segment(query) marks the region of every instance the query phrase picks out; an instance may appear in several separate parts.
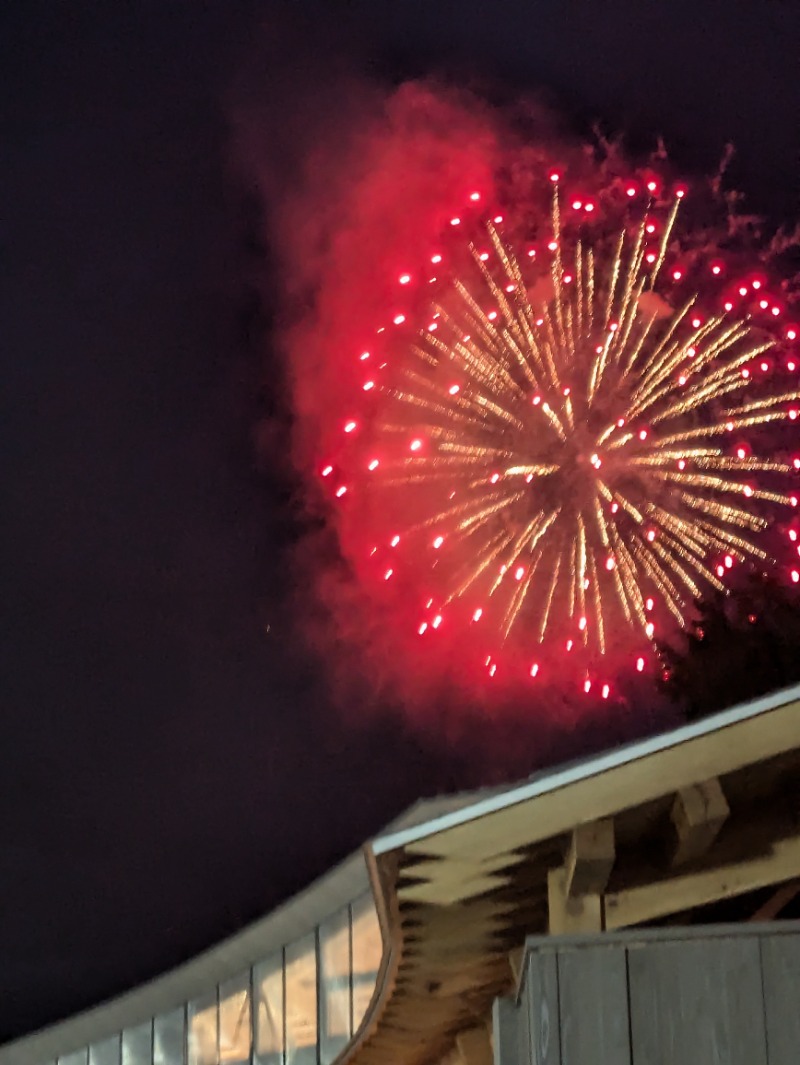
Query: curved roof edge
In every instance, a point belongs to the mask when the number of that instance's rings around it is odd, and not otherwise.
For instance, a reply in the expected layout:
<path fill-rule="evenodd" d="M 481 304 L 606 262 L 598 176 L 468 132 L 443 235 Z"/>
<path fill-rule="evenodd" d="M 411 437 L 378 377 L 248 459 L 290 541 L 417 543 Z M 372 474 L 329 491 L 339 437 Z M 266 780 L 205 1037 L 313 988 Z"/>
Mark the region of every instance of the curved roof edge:
<path fill-rule="evenodd" d="M 0 1065 L 25 1065 L 43 1062 L 104 1039 L 186 1002 L 227 978 L 234 976 L 312 930 L 338 909 L 371 889 L 367 866 L 362 853 L 358 851 L 261 919 L 172 970 L 118 996 L 0 1047 Z"/>
<path fill-rule="evenodd" d="M 384 985 L 393 961 L 385 914 L 368 864 L 372 855 L 368 846 L 355 852 L 262 918 L 186 962 L 130 990 L 0 1046 L 0 1065 L 37 1065 L 99 1041 L 178 1006 L 207 991 L 209 987 L 235 975 L 310 932 L 341 907 L 370 891 L 378 906 L 384 940 L 384 956 L 374 999 L 350 1045 L 357 1045 L 385 991 Z M 387 825 L 385 831 L 398 831 L 460 808 L 490 790 L 419 800 Z"/>
<path fill-rule="evenodd" d="M 439 839 L 489 815 L 526 808 L 530 800 L 552 801 L 555 792 L 583 789 L 614 769 L 625 774 L 632 763 L 657 755 L 669 757 L 690 740 L 704 745 L 716 733 L 726 750 L 744 726 L 750 728 L 757 718 L 780 714 L 784 734 L 787 727 L 796 746 L 800 741 L 800 685 L 728 709 L 688 725 L 570 763 L 539 771 L 521 782 L 418 801 L 357 852 L 265 917 L 220 944 L 166 974 L 101 1005 L 0 1047 L 0 1065 L 37 1065 L 98 1041 L 187 1002 L 220 982 L 239 973 L 312 930 L 341 907 L 370 890 L 375 900 L 383 938 L 383 955 L 375 991 L 357 1032 L 336 1060 L 343 1063 L 374 1041 L 384 1011 L 392 1002 L 404 949 L 399 908 L 401 894 L 407 902 L 418 887 L 397 888 L 405 847 L 423 854 Z M 527 828 L 526 840 L 550 838 L 550 823 Z M 764 756 L 758 751 L 743 754 L 745 764 Z M 416 865 L 412 876 L 425 881 L 429 874 Z M 777 735 L 771 745 L 782 749 Z M 409 862 L 421 860 L 411 852 Z M 364 1059 L 375 1057 L 371 1049 Z"/>
<path fill-rule="evenodd" d="M 460 825 L 562 787 L 680 745 L 690 740 L 721 731 L 734 724 L 766 713 L 791 701 L 800 700 L 800 685 L 796 685 L 703 718 L 699 721 L 606 751 L 560 767 L 554 767 L 535 774 L 522 783 L 495 789 L 487 794 L 473 793 L 464 796 L 464 800 L 446 813 L 430 810 L 431 816 L 410 826 L 390 826 L 371 843 L 372 851 L 377 856 L 423 840 Z"/>

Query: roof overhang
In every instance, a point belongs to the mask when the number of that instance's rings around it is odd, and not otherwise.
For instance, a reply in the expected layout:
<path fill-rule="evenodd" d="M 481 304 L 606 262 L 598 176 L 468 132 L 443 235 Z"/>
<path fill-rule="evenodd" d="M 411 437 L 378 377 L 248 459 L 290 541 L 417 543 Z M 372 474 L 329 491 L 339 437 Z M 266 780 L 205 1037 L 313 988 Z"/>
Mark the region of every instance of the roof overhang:
<path fill-rule="evenodd" d="M 388 1059 L 422 1065 L 453 1051 L 458 1034 L 482 1025 L 494 997 L 508 990 L 514 979 L 514 953 L 528 935 L 632 926 L 682 914 L 689 923 L 691 912 L 718 899 L 800 877 L 800 686 L 725 711 L 697 723 L 534 777 L 520 784 L 464 801 L 444 812 L 434 808 L 416 824 L 383 833 L 367 848 L 375 887 L 382 897 L 391 957 L 382 996 L 349 1057 L 360 1065 L 380 1065 Z"/>

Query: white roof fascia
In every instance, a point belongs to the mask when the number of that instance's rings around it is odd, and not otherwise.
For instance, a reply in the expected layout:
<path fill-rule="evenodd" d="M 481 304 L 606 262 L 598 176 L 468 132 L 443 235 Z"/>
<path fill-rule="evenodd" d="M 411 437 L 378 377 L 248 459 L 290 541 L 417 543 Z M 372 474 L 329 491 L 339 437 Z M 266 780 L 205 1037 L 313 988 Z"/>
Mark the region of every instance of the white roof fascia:
<path fill-rule="evenodd" d="M 757 717 L 800 698 L 800 684 L 718 713 L 694 723 L 624 746 L 525 783 L 467 806 L 409 828 L 378 837 L 372 843 L 373 854 L 380 855 L 422 840 L 460 825 L 580 781 L 726 728 L 745 720 Z M 800 730 L 800 712 L 797 725 Z"/>

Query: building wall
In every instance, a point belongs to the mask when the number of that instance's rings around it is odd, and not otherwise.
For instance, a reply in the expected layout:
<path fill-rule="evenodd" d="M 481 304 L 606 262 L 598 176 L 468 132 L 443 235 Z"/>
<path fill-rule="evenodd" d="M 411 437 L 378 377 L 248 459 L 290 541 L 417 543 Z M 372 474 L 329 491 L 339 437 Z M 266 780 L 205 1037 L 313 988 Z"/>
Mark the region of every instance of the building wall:
<path fill-rule="evenodd" d="M 494 1004 L 495 1065 L 731 1065 L 797 1065 L 800 1061 L 800 924 L 776 924 L 637 931 L 588 937 L 559 937 L 528 940 L 521 984 L 516 1002 L 506 998 Z"/>
<path fill-rule="evenodd" d="M 382 937 L 373 897 L 369 890 L 334 911 L 302 935 L 272 949 L 258 961 L 230 975 L 221 975 L 212 953 L 203 967 L 207 973 L 205 982 L 183 982 L 196 989 L 189 996 L 170 1001 L 183 981 L 169 977 L 154 984 L 150 1000 L 160 1000 L 161 1009 L 149 1015 L 137 1010 L 137 998 L 148 999 L 134 991 L 129 1007 L 119 1010 L 114 1002 L 0 1049 L 0 1065 L 330 1065 L 357 1032 L 375 988 L 382 957 Z M 128 1016 L 129 1023 L 113 1024 L 120 1014 Z M 45 1047 L 56 1049 L 55 1055 L 41 1053 Z M 317 891 L 324 903 L 327 894 Z"/>

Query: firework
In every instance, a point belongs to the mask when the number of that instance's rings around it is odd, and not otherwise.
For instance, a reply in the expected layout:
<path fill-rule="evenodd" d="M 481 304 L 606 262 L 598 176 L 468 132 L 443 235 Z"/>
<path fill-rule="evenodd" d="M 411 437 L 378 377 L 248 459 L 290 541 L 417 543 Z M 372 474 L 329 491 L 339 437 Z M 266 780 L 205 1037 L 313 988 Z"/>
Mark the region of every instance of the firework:
<path fill-rule="evenodd" d="M 507 663 L 535 678 L 552 647 L 573 655 L 583 688 L 608 693 L 597 663 L 620 649 L 643 671 L 659 629 L 686 625 L 693 601 L 710 588 L 723 589 L 734 566 L 772 563 L 763 534 L 778 510 L 798 504 L 789 479 L 800 464 L 777 451 L 768 430 L 772 424 L 797 418 L 798 388 L 763 384 L 778 345 L 774 322 L 783 312 L 759 277 L 733 285 L 721 277 L 713 301 L 698 297 L 674 253 L 673 236 L 684 189 L 664 199 L 653 180 L 643 189 L 629 184 L 618 192 L 623 204 L 616 229 L 597 224 L 597 203 L 563 194 L 558 174 L 551 174 L 552 208 L 531 239 L 478 210 L 479 192 L 450 221 L 451 236 L 430 257 L 425 270 L 399 273 L 396 283 L 406 302 L 379 328 L 375 350 L 360 352 L 362 401 L 342 416 L 342 448 L 320 467 L 341 506 L 343 539 L 359 543 L 359 573 L 393 587 L 392 611 L 422 639 L 460 633 L 491 677 Z M 706 265 L 714 280 L 725 272 L 718 257 Z"/>

